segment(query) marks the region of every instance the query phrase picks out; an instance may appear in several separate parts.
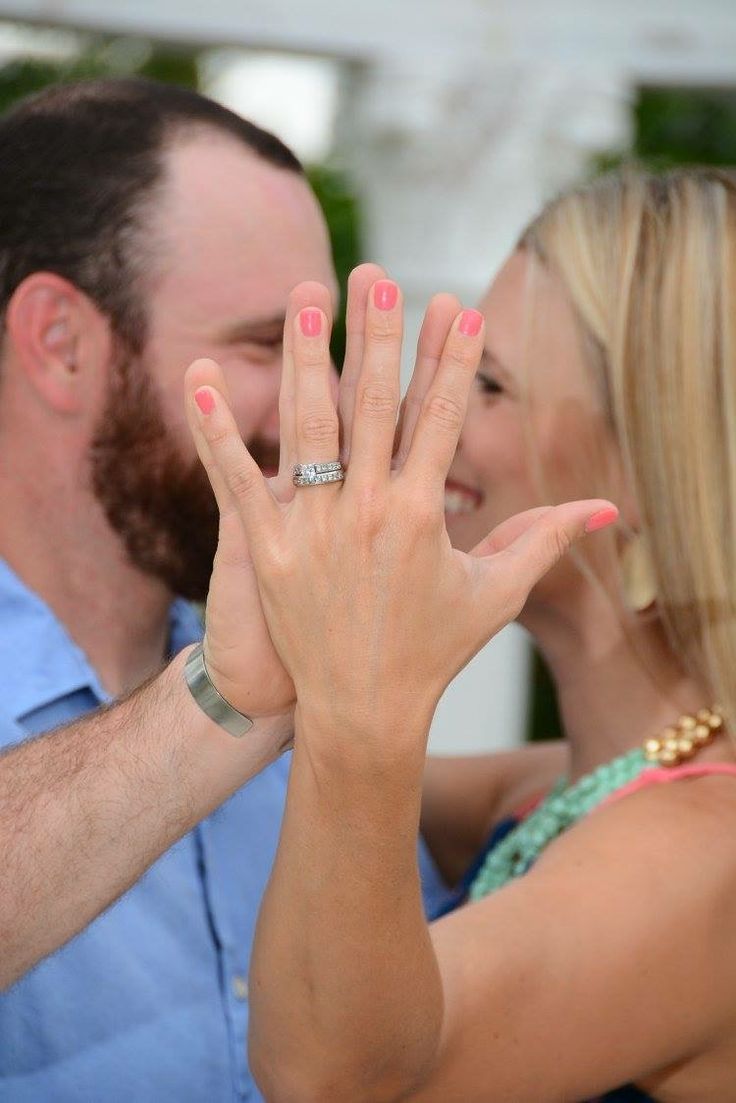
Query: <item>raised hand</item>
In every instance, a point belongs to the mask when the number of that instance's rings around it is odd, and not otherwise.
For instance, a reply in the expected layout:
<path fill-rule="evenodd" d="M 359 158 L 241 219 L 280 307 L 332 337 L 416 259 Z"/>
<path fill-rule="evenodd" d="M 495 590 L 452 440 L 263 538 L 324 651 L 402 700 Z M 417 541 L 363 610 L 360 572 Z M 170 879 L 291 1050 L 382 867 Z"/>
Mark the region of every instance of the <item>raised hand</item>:
<path fill-rule="evenodd" d="M 403 424 L 397 434 L 402 308 L 397 285 L 383 279 L 374 284 L 366 304 L 361 363 L 350 367 L 354 398 L 344 482 L 301 488 L 279 500 L 270 490 L 238 436 L 215 366 L 199 365 L 188 374 L 187 387 L 197 419 L 197 438 L 214 481 L 227 491 L 228 512 L 237 513 L 246 533 L 266 620 L 277 656 L 293 680 L 300 707 L 319 717 L 344 722 L 345 731 L 382 729 L 376 718 L 393 716 L 400 731 L 402 717 L 429 717 L 448 682 L 491 636 L 518 614 L 533 586 L 579 536 L 616 517 L 616 508 L 601 500 L 569 503 L 512 519 L 468 556 L 452 548 L 444 524 L 444 482 L 454 454 L 483 340 L 482 317 L 475 311 L 460 311 L 448 327 L 436 371 L 428 364 L 415 380 L 413 410 L 405 406 Z M 290 308 L 292 376 L 286 378 L 293 416 L 283 424 L 289 456 L 303 463 L 335 460 L 340 452 L 339 420 L 330 384 L 329 317 L 316 296 L 307 307 L 301 285 Z M 446 303 L 434 301 L 425 321 L 425 333 L 442 329 Z M 240 675 L 233 663 L 233 686 Z"/>

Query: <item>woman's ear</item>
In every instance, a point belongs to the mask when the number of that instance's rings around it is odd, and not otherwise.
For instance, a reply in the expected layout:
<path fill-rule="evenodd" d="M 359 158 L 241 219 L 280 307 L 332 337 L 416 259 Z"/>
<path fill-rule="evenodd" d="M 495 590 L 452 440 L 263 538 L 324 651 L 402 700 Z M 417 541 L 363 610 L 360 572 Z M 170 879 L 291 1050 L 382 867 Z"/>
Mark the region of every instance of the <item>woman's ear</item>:
<path fill-rule="evenodd" d="M 620 449 L 616 448 L 615 478 L 616 482 L 616 501 L 620 511 L 619 548 L 620 583 L 625 604 L 630 611 L 639 614 L 651 611 L 656 603 L 658 592 L 658 583 L 650 544 L 642 530 L 641 510 L 634 490 L 633 477 L 627 473 Z"/>
<path fill-rule="evenodd" d="M 109 323 L 84 294 L 71 282 L 53 273 L 37 272 L 29 276 L 17 287 L 10 300 L 6 314 L 6 333 L 14 359 L 38 398 L 50 408 L 61 414 L 77 414 L 96 401 L 96 390 L 100 380 L 100 353 L 108 354 L 111 347 Z"/>

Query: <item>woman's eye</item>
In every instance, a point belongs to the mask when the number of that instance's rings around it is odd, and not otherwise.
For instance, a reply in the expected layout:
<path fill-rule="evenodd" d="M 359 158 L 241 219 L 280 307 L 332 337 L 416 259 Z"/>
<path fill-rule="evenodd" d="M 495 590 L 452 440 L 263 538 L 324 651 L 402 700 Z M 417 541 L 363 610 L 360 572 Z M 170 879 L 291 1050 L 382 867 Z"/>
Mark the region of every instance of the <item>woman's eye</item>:
<path fill-rule="evenodd" d="M 482 394 L 491 395 L 497 395 L 503 393 L 503 389 L 499 383 L 490 376 L 480 373 L 476 373 L 475 382 L 478 389 Z"/>
<path fill-rule="evenodd" d="M 262 339 L 251 341 L 250 346 L 255 352 L 258 355 L 266 357 L 276 356 L 281 354 L 282 346 L 282 336 L 277 338 L 269 339 Z"/>

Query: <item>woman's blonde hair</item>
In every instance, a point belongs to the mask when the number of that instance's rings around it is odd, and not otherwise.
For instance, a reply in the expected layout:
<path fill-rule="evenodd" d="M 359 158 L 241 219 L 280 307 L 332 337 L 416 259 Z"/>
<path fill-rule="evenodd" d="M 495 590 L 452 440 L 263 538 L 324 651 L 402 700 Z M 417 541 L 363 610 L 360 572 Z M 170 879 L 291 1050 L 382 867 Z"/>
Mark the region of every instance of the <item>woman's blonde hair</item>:
<path fill-rule="evenodd" d="M 524 232 L 519 244 L 562 281 L 578 319 L 586 349 L 626 462 L 641 515 L 642 534 L 651 551 L 660 616 L 673 649 L 688 672 L 705 683 L 730 716 L 736 718 L 736 282 L 736 173 L 707 168 L 679 170 L 660 176 L 629 170 L 598 179 L 551 202 Z"/>

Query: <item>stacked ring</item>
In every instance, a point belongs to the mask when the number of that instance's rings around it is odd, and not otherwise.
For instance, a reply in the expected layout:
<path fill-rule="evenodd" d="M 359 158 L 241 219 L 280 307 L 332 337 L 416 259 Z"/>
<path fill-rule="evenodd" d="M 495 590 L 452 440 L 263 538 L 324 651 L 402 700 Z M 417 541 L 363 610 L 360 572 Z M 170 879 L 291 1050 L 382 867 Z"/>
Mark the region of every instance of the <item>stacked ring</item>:
<path fill-rule="evenodd" d="M 342 481 L 345 477 L 345 471 L 339 459 L 334 461 L 299 464 L 294 465 L 292 476 L 294 485 L 298 487 L 307 486 L 313 486 Z"/>

